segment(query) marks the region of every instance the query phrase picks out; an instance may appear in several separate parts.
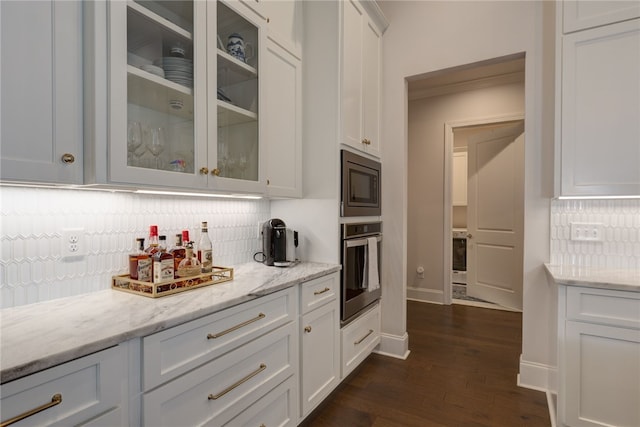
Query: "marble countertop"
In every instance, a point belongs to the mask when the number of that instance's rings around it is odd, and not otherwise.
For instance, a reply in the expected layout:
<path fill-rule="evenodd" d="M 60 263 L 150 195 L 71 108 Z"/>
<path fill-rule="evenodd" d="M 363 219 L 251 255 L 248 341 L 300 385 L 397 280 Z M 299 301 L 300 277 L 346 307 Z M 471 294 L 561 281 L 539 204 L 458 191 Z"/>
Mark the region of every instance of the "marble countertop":
<path fill-rule="evenodd" d="M 234 277 L 232 281 L 155 299 L 109 289 L 97 292 L 18 307 L 0 310 L 0 382 L 4 383 L 58 364 L 113 346 L 130 339 L 148 335 L 224 309 L 340 270 L 340 265 L 302 262 L 287 268 L 268 267 L 258 263 L 250 263 L 234 266 Z"/>
<path fill-rule="evenodd" d="M 593 287 L 597 288 L 618 290 L 640 292 L 640 270 L 632 269 L 615 269 L 588 267 L 571 265 L 557 265 L 545 264 L 547 271 L 556 283 L 566 285 Z"/>

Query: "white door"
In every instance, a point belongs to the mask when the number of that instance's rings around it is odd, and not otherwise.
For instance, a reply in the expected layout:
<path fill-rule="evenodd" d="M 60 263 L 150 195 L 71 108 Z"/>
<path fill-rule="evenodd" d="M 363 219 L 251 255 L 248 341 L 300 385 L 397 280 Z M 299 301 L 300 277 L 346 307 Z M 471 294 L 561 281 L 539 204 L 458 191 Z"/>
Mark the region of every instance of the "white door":
<path fill-rule="evenodd" d="M 468 138 L 468 188 L 467 291 L 468 295 L 518 310 L 522 309 L 524 188 L 524 122 L 520 121 L 512 125 L 483 131 Z"/>

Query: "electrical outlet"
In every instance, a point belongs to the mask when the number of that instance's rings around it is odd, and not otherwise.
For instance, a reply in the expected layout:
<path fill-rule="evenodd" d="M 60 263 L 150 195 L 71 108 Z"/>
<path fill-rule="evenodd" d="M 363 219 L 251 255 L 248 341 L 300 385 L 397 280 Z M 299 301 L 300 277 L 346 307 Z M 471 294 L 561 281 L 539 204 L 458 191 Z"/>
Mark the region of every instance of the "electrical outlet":
<path fill-rule="evenodd" d="M 63 229 L 62 234 L 62 254 L 63 258 L 72 257 L 81 257 L 85 256 L 86 252 L 84 237 L 84 228 L 70 228 L 68 229 Z"/>
<path fill-rule="evenodd" d="M 603 224 L 599 223 L 571 223 L 571 240 L 574 241 L 593 241 L 591 242 L 603 241 Z"/>

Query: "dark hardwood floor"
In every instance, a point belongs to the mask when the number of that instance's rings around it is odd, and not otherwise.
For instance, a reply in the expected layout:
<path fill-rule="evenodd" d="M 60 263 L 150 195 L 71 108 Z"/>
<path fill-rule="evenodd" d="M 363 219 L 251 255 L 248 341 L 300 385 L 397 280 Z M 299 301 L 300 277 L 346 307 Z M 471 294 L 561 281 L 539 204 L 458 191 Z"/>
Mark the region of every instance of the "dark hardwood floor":
<path fill-rule="evenodd" d="M 545 426 L 551 426 L 545 393 L 518 387 L 516 384 L 521 346 L 522 315 L 518 313 L 458 305 L 444 306 L 408 301 L 408 326 L 410 355 L 405 361 L 373 354 L 362 364 L 303 422 L 302 426 L 372 426 L 379 427 L 402 426 Z"/>

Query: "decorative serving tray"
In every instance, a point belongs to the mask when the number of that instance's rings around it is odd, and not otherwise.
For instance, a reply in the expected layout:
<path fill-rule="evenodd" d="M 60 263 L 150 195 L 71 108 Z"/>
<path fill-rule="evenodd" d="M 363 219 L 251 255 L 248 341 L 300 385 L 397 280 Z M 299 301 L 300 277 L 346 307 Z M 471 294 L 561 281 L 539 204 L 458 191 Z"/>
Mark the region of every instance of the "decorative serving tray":
<path fill-rule="evenodd" d="M 233 268 L 217 267 L 213 267 L 212 272 L 155 283 L 139 281 L 130 278 L 129 274 L 112 276 L 112 289 L 149 297 L 155 298 L 178 293 L 206 286 L 213 285 L 233 280 Z"/>

